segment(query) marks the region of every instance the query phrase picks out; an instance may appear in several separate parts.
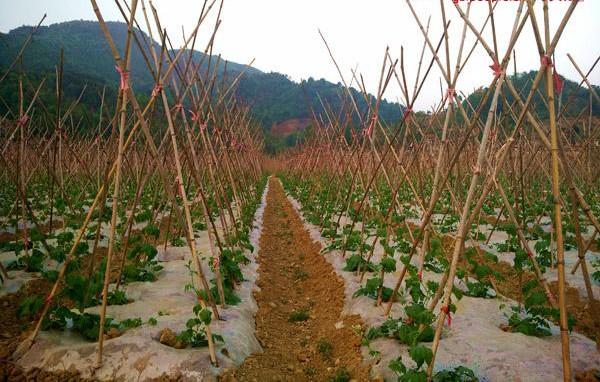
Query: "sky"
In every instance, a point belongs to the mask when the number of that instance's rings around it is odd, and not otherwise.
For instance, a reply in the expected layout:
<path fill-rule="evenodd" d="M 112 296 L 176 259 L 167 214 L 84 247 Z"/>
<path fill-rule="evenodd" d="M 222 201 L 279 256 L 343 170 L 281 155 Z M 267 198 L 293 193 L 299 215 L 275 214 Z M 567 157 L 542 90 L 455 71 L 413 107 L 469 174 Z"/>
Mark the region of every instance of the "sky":
<path fill-rule="evenodd" d="M 423 36 L 406 0 L 374 0 L 370 1 L 350 0 L 224 0 L 221 25 L 217 34 L 214 51 L 230 61 L 248 63 L 255 58 L 253 66 L 266 72 L 274 71 L 286 74 L 296 81 L 312 77 L 316 79 L 324 78 L 335 83 L 342 81 L 319 34 L 320 29 L 329 44 L 346 81 L 351 82 L 353 69 L 361 75 L 369 92 L 376 94 L 386 46 L 394 59 L 400 57 L 400 50 L 404 48 L 404 66 L 409 89 L 413 88 L 421 50 L 424 42 Z M 555 61 L 557 72 L 578 82 L 581 78 L 567 57 L 567 53 L 571 54 L 583 72 L 587 72 L 600 53 L 600 0 L 584 0 L 579 2 L 556 49 Z M 46 12 L 47 17 L 43 25 L 78 19 L 96 20 L 90 1 L 83 0 L 0 0 L 0 31 L 4 33 L 19 26 L 36 24 Z M 410 0 L 423 27 L 431 16 L 429 37 L 435 45 L 443 32 L 441 2 L 444 6 L 447 19 L 451 21 L 448 33 L 451 69 L 453 73 L 464 24 L 451 0 Z M 183 32 L 188 32 L 195 27 L 203 2 L 199 0 L 154 0 L 163 28 L 166 28 L 175 44 L 183 43 Z M 467 94 L 479 87 L 489 85 L 494 75 L 489 68 L 491 60 L 483 48 L 478 45 L 458 79 L 456 90 Z M 499 55 L 504 56 L 518 6 L 518 0 L 499 0 L 494 14 Z M 539 68 L 539 58 L 530 23 L 527 23 L 516 47 L 516 71 L 525 71 Z M 430 110 L 441 98 L 442 91 L 446 88 L 441 72 L 435 64 L 415 104 L 415 110 Z M 551 37 L 570 4 L 568 0 L 555 0 L 548 3 Z M 471 4 L 470 19 L 479 30 L 488 14 L 488 2 L 479 0 Z M 123 21 L 113 0 L 96 0 L 105 20 Z M 204 47 L 210 36 L 216 19 L 217 3 L 201 27 L 199 47 Z M 384 95 L 387 100 L 405 103 L 394 77 Z M 463 59 L 472 46 L 476 38 L 467 30 Z M 542 4 L 539 0 L 536 5 L 536 17 L 544 34 Z M 600 85 L 600 63 L 589 77 L 591 84 Z M 483 35 L 489 45 L 493 47 L 491 30 L 488 25 Z M 423 65 L 429 65 L 431 53 L 427 47 Z M 446 53 L 443 45 L 439 54 L 445 67 Z M 468 2 L 460 1 L 459 5 L 466 12 Z M 510 62 L 509 73 L 513 73 L 513 62 Z"/>

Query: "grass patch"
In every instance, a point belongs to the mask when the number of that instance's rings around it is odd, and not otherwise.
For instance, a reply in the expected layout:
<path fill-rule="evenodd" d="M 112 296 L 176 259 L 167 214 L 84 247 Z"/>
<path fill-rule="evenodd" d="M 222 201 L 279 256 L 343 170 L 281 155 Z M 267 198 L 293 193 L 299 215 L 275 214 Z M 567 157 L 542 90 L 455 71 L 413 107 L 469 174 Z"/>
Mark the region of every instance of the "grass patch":
<path fill-rule="evenodd" d="M 333 346 L 327 339 L 322 337 L 321 339 L 320 337 L 317 343 L 317 349 L 320 354 L 324 357 L 328 359 L 330 358 L 332 354 Z"/>
<path fill-rule="evenodd" d="M 348 382 L 351 380 L 351 376 L 347 370 L 344 366 L 340 366 L 342 367 L 337 368 L 335 374 L 328 380 L 331 382 Z"/>
<path fill-rule="evenodd" d="M 291 322 L 296 322 L 305 321 L 309 319 L 309 311 L 307 308 L 303 308 L 294 311 L 291 313 L 288 319 Z"/>
<path fill-rule="evenodd" d="M 309 276 L 307 272 L 301 268 L 296 268 L 294 269 L 294 273 L 293 275 L 294 279 L 303 281 L 307 279 L 308 279 Z"/>

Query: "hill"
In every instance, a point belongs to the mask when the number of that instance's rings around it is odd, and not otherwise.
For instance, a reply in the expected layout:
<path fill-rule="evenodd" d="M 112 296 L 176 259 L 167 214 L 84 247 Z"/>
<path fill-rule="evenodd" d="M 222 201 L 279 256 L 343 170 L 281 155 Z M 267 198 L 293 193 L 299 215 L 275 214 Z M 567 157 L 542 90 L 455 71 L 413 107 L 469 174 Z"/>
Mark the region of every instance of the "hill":
<path fill-rule="evenodd" d="M 81 121 L 80 128 L 85 129 L 96 125 L 102 92 L 105 88 L 108 105 L 117 95 L 118 75 L 115 70 L 112 55 L 97 22 L 80 20 L 40 27 L 27 48 L 18 66 L 0 86 L 0 115 L 5 115 L 18 104 L 18 72 L 23 69 L 31 83 L 29 90 L 43 78 L 47 79 L 40 96 L 47 111 L 52 114 L 55 108 L 55 69 L 60 60 L 61 48 L 64 53 L 64 72 L 63 79 L 64 105 L 76 99 L 85 86 L 85 90 L 81 103 L 73 113 L 74 121 Z M 253 118 L 263 126 L 267 140 L 267 149 L 272 152 L 294 144 L 301 138 L 313 111 L 318 114 L 324 113 L 323 104 L 336 113 L 342 109 L 344 90 L 341 84 L 311 78 L 297 82 L 293 81 L 286 75 L 274 72 L 268 73 L 236 63 L 212 57 L 211 63 L 219 62 L 218 74 L 230 81 L 242 71 L 246 72 L 238 83 L 235 95 L 240 102 L 251 107 Z M 141 97 L 148 97 L 155 83 L 141 50 L 133 43 L 131 57 L 131 79 L 137 94 Z M 0 73 L 3 73 L 17 55 L 33 27 L 23 26 L 4 34 L 0 33 Z M 572 81 L 561 77 L 564 83 L 561 104 L 566 106 L 565 113 L 566 117 L 574 117 L 588 109 L 589 103 L 589 91 Z M 380 108 L 380 119 L 389 123 L 397 122 L 401 117 L 404 107 L 396 103 L 382 101 Z M 108 22 L 108 27 L 120 51 L 124 50 L 127 28 L 126 24 L 118 22 Z M 510 76 L 514 84 L 523 94 L 528 94 L 535 71 Z M 547 109 L 539 93 L 534 98 L 533 109 L 540 118 L 547 119 Z M 192 51 L 194 63 L 202 62 L 201 71 L 207 68 L 208 59 L 201 51 Z M 477 105 L 486 88 L 482 88 L 466 96 L 471 105 Z M 360 92 L 351 90 L 361 112 L 365 112 L 368 106 Z M 150 37 L 136 29 L 136 38 L 143 44 L 150 44 Z M 600 104 L 594 103 L 591 110 L 595 116 L 600 116 Z M 513 101 L 512 96 L 507 91 L 504 96 L 510 105 Z M 153 41 L 155 48 L 160 51 L 159 45 Z M 370 95 L 370 102 L 374 102 L 374 97 Z M 501 102 L 498 109 L 505 107 Z"/>
<path fill-rule="evenodd" d="M 93 112 L 99 105 L 99 95 L 105 85 L 110 96 L 115 95 L 118 79 L 112 56 L 98 23 L 93 21 L 70 21 L 39 28 L 23 56 L 22 68 L 31 78 L 38 79 L 45 76 L 53 81 L 56 65 L 60 60 L 61 49 L 64 49 L 64 93 L 67 98 L 75 99 L 86 84 L 86 96 L 83 100 L 83 105 Z M 226 74 L 226 78 L 231 79 L 245 69 L 245 74 L 238 84 L 236 95 L 241 102 L 251 106 L 255 119 L 267 130 L 273 125 L 287 120 L 311 118 L 311 108 L 320 113 L 323 109 L 317 93 L 324 103 L 336 111 L 341 105 L 342 85 L 322 80 L 309 79 L 299 83 L 280 73 L 268 73 L 236 63 L 220 60 L 219 75 Z M 0 69 L 5 69 L 18 53 L 33 28 L 25 26 L 0 35 Z M 131 79 L 137 94 L 149 93 L 155 84 L 141 50 L 133 43 L 131 55 Z M 120 51 L 124 50 L 127 28 L 126 24 L 118 22 L 108 22 L 108 27 Z M 381 118 L 389 122 L 397 121 L 401 115 L 401 106 L 396 103 L 383 102 L 380 109 Z M 16 83 L 3 84 L 0 94 L 9 105 L 15 105 Z M 54 82 L 48 81 L 41 98 L 53 95 Z M 362 112 L 366 109 L 366 104 L 360 93 L 352 89 Z M 150 41 L 149 36 L 136 29 L 136 35 L 139 41 Z M 197 63 L 205 56 L 202 52 L 193 51 L 193 60 Z M 1 102 L 0 113 L 6 113 L 6 106 Z M 201 70 L 206 68 L 208 60 L 204 59 Z M 153 41 L 158 51 L 160 45 Z"/>
<path fill-rule="evenodd" d="M 565 117 L 577 117 L 581 113 L 589 114 L 589 105 L 590 93 L 587 88 L 578 86 L 579 84 L 560 75 L 558 76 L 562 82 L 562 92 L 554 96 L 558 101 L 557 105 Z M 529 94 L 532 83 L 537 73 L 536 71 L 518 73 L 509 77 L 516 89 L 519 89 L 523 99 Z M 531 108 L 540 119 L 544 120 L 548 120 L 548 110 L 544 99 L 540 96 L 540 92 L 545 94 L 545 85 L 541 84 L 536 95 L 534 96 Z M 478 105 L 481 99 L 487 90 L 485 86 L 467 96 L 468 103 L 472 105 Z M 508 105 L 512 105 L 514 101 L 514 96 L 506 89 L 503 94 Z M 592 102 L 592 114 L 595 116 L 600 116 L 600 103 Z M 499 99 L 497 110 L 500 111 L 506 107 L 503 100 Z M 600 94 L 600 87 L 593 86 L 596 92 Z M 486 106 L 486 110 L 491 103 L 491 99 Z M 469 110 L 465 101 L 464 106 Z M 482 118 L 486 115 L 482 112 Z M 515 109 L 520 111 L 520 108 Z"/>

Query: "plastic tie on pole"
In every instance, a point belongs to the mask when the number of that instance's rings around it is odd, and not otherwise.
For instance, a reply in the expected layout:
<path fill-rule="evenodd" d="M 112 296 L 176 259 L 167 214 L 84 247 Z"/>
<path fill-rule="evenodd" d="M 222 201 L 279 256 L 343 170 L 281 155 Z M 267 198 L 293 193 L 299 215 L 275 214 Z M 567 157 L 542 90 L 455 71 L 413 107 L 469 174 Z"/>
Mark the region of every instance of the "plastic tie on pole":
<path fill-rule="evenodd" d="M 403 115 L 403 120 L 407 120 L 412 112 L 413 112 L 412 107 L 409 107 L 405 109 Z"/>
<path fill-rule="evenodd" d="M 191 115 L 191 120 L 195 122 L 199 120 L 199 113 L 196 112 L 192 110 L 189 110 L 189 111 Z"/>
<path fill-rule="evenodd" d="M 174 105 L 172 110 L 175 112 L 178 112 L 182 110 L 183 108 L 183 107 L 182 103 L 178 103 Z"/>
<path fill-rule="evenodd" d="M 494 58 L 493 64 L 489 66 L 492 70 L 494 74 L 495 78 L 497 78 L 504 74 L 506 72 L 505 71 L 499 63 L 497 59 L 498 58 Z"/>
<path fill-rule="evenodd" d="M 552 65 L 552 61 L 550 57 L 551 56 L 546 55 L 542 55 L 541 58 L 541 63 L 542 69 L 546 69 L 548 66 Z"/>
<path fill-rule="evenodd" d="M 372 137 L 371 136 L 374 129 L 375 124 L 377 123 L 378 117 L 377 115 L 374 115 L 371 120 L 371 122 L 368 127 L 364 130 L 363 131 L 364 136 Z"/>
<path fill-rule="evenodd" d="M 447 320 L 448 326 L 451 326 L 452 320 L 451 313 L 448 306 L 447 305 L 440 307 L 441 312 L 445 313 L 447 316 Z"/>
<path fill-rule="evenodd" d="M 160 84 L 156 84 L 153 89 L 151 95 L 152 98 L 156 98 L 162 90 L 163 88 L 164 87 Z"/>
<path fill-rule="evenodd" d="M 556 93 L 561 93 L 563 89 L 563 85 L 564 85 L 563 81 L 560 76 L 557 72 L 556 69 L 555 64 L 553 64 L 553 78 L 554 88 Z"/>
<path fill-rule="evenodd" d="M 65 139 L 67 139 L 67 135 L 63 128 L 62 127 L 58 127 L 60 128 L 57 128 L 56 132 L 59 137 L 61 136 Z"/>
<path fill-rule="evenodd" d="M 118 66 L 115 66 L 115 68 L 119 74 L 120 76 L 120 89 L 121 91 L 125 91 L 129 89 L 129 82 L 128 84 L 129 78 L 129 72 L 126 70 Z"/>
<path fill-rule="evenodd" d="M 453 88 L 448 88 L 446 92 L 447 101 L 450 103 L 451 101 L 452 103 L 455 97 L 455 89 Z"/>
<path fill-rule="evenodd" d="M 21 127 L 25 126 L 29 120 L 29 116 L 27 114 L 23 114 L 17 121 L 17 125 Z"/>

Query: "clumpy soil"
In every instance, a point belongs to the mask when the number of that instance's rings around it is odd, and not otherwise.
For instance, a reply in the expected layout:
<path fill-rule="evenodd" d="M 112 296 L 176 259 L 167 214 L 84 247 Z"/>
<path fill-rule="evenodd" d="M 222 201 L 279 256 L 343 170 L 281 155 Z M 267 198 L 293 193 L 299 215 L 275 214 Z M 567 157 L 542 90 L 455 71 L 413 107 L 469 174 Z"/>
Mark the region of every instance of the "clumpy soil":
<path fill-rule="evenodd" d="M 361 338 L 355 331 L 362 325 L 359 316 L 342 316 L 344 297 L 344 284 L 320 253 L 320 245 L 312 241 L 301 220 L 286 197 L 280 181 L 271 178 L 260 243 L 258 292 L 254 294 L 259 308 L 256 317 L 256 335 L 263 348 L 263 352 L 251 355 L 236 371 L 226 371 L 220 379 L 224 381 L 324 381 L 333 380 L 346 381 L 353 380 L 362 381 L 369 380 L 369 367 L 362 363 L 360 350 Z"/>
<path fill-rule="evenodd" d="M 596 341 L 597 349 L 600 350 L 600 301 L 596 300 L 591 301 L 586 298 L 582 298 L 578 289 L 570 286 L 567 282 L 565 291 L 566 297 L 566 306 L 567 312 L 573 315 L 575 319 L 574 330 L 584 334 L 593 340 Z M 556 281 L 552 281 L 549 286 L 552 292 L 556 295 L 558 295 L 558 284 Z"/>
<path fill-rule="evenodd" d="M 46 297 L 52 289 L 54 283 L 42 278 L 32 280 L 23 285 L 17 293 L 9 294 L 0 297 L 0 354 L 0 382 L 7 381 L 23 381 L 27 380 L 38 381 L 71 381 L 82 380 L 77 371 L 52 372 L 36 368 L 25 370 L 11 361 L 10 357 L 21 342 L 28 338 L 40 317 L 41 311 L 29 316 L 19 317 L 18 312 L 21 302 L 26 298 L 32 296 Z M 115 253 L 115 260 L 111 269 L 112 282 L 117 280 L 121 256 Z M 107 247 L 98 247 L 96 251 L 96 270 L 99 265 L 99 260 L 107 255 Z M 66 297 L 56 297 L 55 301 L 59 301 L 63 305 L 69 308 L 75 308 L 75 303 Z M 81 271 L 86 273 L 91 259 L 91 255 L 87 255 L 81 259 Z"/>
<path fill-rule="evenodd" d="M 42 296 L 46 296 L 52 287 L 51 283 L 43 279 L 36 279 L 29 282 L 21 288 L 19 292 L 0 297 L 0 322 L 2 322 L 0 333 L 0 362 L 4 361 L 9 357 L 19 344 L 23 340 L 30 334 L 30 331 L 38 318 L 39 314 L 33 316 L 23 317 L 18 317 L 18 309 L 21 301 L 27 297 L 35 295 Z M 3 364 L 0 364 L 0 371 L 1 371 Z"/>

